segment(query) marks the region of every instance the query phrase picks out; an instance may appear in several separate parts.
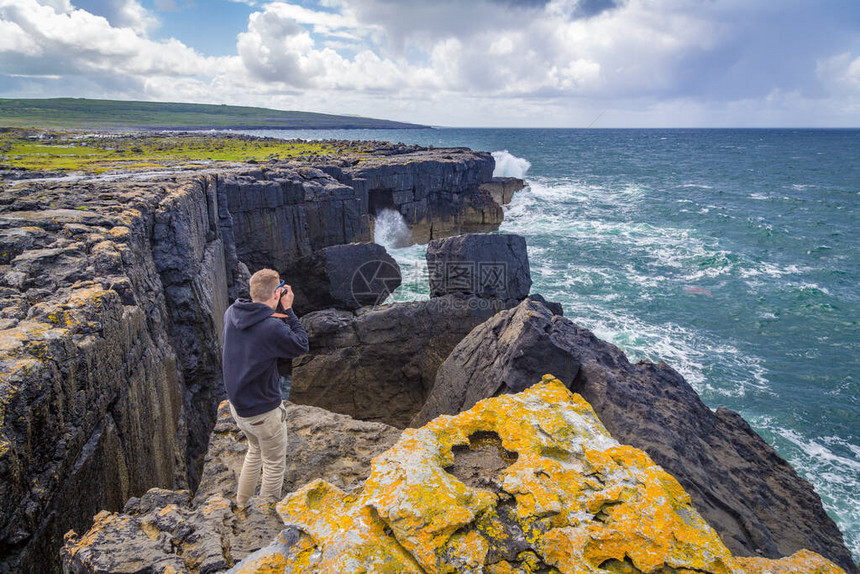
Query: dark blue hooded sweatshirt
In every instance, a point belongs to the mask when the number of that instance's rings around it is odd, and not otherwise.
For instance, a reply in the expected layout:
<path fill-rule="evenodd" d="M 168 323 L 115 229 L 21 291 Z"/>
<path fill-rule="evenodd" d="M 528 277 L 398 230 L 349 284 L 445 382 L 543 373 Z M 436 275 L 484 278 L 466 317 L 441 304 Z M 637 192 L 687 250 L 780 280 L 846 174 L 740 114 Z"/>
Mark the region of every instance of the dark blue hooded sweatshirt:
<path fill-rule="evenodd" d="M 292 309 L 286 310 L 287 319 L 272 317 L 273 310 L 266 304 L 239 299 L 225 311 L 224 321 L 222 365 L 224 382 L 228 397 L 240 417 L 251 417 L 277 408 L 281 403 L 277 362 L 279 358 L 294 358 L 308 352 L 308 336 Z"/>

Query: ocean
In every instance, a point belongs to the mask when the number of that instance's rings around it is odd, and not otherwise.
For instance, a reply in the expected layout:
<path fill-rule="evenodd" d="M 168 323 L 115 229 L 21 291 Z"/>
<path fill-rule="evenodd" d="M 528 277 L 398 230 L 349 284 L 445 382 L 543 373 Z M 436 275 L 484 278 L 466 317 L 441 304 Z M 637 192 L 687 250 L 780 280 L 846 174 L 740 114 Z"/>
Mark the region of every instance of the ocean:
<path fill-rule="evenodd" d="M 248 133 L 286 138 L 323 139 L 371 139 L 436 146 L 463 146 L 495 153 L 497 174 L 523 177 L 529 185 L 507 206 L 501 230 L 526 236 L 534 291 L 563 304 L 565 316 L 623 349 L 631 360 L 663 360 L 681 372 L 711 408 L 727 407 L 738 412 L 813 485 L 844 535 L 856 562 L 860 557 L 860 261 L 860 130 L 686 129 L 588 130 L 542 129 L 432 129 L 428 130 L 258 131 Z M 390 250 L 403 268 L 404 283 L 392 299 L 410 300 L 428 297 L 423 245 Z"/>

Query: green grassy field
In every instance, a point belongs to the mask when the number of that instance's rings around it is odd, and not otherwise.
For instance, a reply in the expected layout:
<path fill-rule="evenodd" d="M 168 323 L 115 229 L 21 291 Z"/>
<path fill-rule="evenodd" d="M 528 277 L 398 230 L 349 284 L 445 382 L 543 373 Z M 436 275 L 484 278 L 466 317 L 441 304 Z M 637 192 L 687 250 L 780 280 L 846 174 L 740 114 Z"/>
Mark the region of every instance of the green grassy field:
<path fill-rule="evenodd" d="M 389 129 L 424 127 L 419 125 L 368 118 L 236 106 L 132 101 L 99 100 L 74 98 L 57 98 L 53 99 L 0 99 L 0 127 L 31 127 L 61 129 L 104 130 L 141 129 L 210 129 L 214 128 L 251 129 Z"/>
<path fill-rule="evenodd" d="M 303 157 L 310 159 L 321 156 L 350 157 L 359 160 L 378 145 L 367 142 L 294 141 L 231 135 L 185 133 L 166 135 L 159 134 L 147 135 L 136 134 L 114 135 L 107 134 L 82 136 L 78 133 L 37 130 L 18 128 L 0 128 L 0 170 L 18 169 L 57 172 L 78 172 L 96 174 L 114 170 L 132 171 L 174 168 L 202 167 L 214 161 L 262 161 Z"/>

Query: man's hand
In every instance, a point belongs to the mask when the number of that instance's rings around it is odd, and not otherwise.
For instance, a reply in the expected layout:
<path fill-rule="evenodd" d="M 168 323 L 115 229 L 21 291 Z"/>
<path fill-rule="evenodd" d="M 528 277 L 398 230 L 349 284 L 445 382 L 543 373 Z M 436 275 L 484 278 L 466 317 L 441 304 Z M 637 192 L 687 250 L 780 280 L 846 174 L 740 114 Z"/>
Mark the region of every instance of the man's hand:
<path fill-rule="evenodd" d="M 294 298 L 294 294 L 292 290 L 290 285 L 285 285 L 281 291 L 280 304 L 284 311 L 290 309 L 293 303 Z"/>

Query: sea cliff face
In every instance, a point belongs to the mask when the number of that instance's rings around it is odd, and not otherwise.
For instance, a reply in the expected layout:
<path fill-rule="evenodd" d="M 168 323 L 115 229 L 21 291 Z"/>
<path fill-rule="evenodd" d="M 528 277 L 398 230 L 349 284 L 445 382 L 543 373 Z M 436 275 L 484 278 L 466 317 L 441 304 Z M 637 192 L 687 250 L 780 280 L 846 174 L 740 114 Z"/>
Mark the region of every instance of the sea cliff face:
<path fill-rule="evenodd" d="M 0 427 L 0 571 L 42 572 L 59 568 L 58 553 L 63 533 L 71 528 L 86 530 L 99 509 L 119 510 L 128 499 L 153 487 L 195 487 L 222 391 L 220 376 L 221 319 L 228 302 L 242 292 L 249 273 L 265 265 L 283 271 L 294 262 L 322 247 L 369 239 L 368 185 L 347 166 L 322 165 L 320 170 L 299 162 L 138 176 L 125 175 L 66 182 L 40 181 L 4 184 L 0 197 Z M 416 165 L 408 150 L 383 156 L 365 171 L 379 177 L 408 165 L 397 185 L 410 186 L 427 201 L 458 205 L 491 178 L 493 162 L 489 154 L 439 150 L 439 162 L 424 154 Z M 460 182 L 455 191 L 437 186 L 450 181 Z M 484 229 L 497 227 L 500 217 Z"/>

